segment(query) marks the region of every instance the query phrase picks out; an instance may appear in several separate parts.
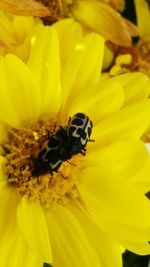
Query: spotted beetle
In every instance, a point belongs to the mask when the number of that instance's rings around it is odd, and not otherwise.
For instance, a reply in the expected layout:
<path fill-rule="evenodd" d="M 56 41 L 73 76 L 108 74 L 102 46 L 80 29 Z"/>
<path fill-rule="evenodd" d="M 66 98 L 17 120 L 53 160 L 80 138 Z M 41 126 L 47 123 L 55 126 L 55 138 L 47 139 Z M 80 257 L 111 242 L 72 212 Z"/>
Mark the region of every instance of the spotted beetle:
<path fill-rule="evenodd" d="M 73 155 L 80 153 L 85 156 L 86 146 L 88 141 L 92 141 L 94 140 L 90 140 L 90 137 L 92 130 L 93 125 L 91 119 L 90 121 L 89 117 L 82 113 L 77 113 L 71 118 L 70 116 L 67 127 L 63 128 L 64 127 L 60 127 L 60 129 L 56 134 L 57 136 L 58 132 L 63 144 L 60 149 L 59 151 L 61 160 L 64 161 L 71 159 Z"/>
<path fill-rule="evenodd" d="M 84 155 L 86 150 L 85 148 L 87 144 L 88 141 L 92 141 L 94 140 L 90 140 L 91 132 L 92 132 L 93 124 L 89 117 L 83 113 L 76 113 L 72 118 L 70 117 L 68 122 L 67 133 L 70 145 L 70 157 L 71 157 L 76 154 L 80 153 Z"/>
<path fill-rule="evenodd" d="M 39 175 L 43 174 L 50 173 L 52 174 L 55 170 L 56 173 L 62 163 L 62 161 L 60 157 L 60 153 L 59 152 L 63 144 L 61 137 L 62 136 L 57 133 L 56 134 L 51 136 L 50 139 L 48 136 L 47 140 L 46 140 L 40 144 L 40 150 L 37 159 L 34 159 L 34 165 L 32 174 L 35 175 Z"/>
<path fill-rule="evenodd" d="M 92 141 L 90 137 L 92 130 L 93 125 L 91 120 L 90 120 L 88 116 L 83 113 L 76 113 L 72 118 L 70 117 L 68 121 L 68 125 L 64 127 L 60 126 L 60 129 L 56 131 L 56 133 L 49 137 L 47 139 L 44 143 L 42 143 L 38 156 L 38 158 L 34 160 L 34 169 L 32 174 L 35 175 L 41 175 L 41 174 L 57 172 L 63 162 L 73 158 L 71 157 L 79 153 L 80 153 L 85 156 L 86 146 L 88 141 Z"/>

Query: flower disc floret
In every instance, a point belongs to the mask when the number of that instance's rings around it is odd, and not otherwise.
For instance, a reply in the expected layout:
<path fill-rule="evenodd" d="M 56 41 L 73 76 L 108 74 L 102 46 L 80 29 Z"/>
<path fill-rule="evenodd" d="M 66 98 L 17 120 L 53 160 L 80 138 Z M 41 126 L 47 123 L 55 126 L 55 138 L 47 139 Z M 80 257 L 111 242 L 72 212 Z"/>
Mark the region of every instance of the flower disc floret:
<path fill-rule="evenodd" d="M 3 148 L 6 154 L 5 157 L 7 161 L 5 168 L 5 170 L 8 176 L 8 183 L 13 184 L 22 196 L 26 196 L 30 200 L 35 201 L 47 207 L 56 203 L 60 203 L 63 204 L 70 199 L 78 198 L 78 192 L 77 188 L 78 180 L 78 173 L 80 169 L 84 168 L 83 160 L 81 155 L 78 155 L 72 158 L 68 161 L 64 162 L 57 172 L 53 171 L 39 176 L 33 175 L 34 169 L 34 162 L 37 158 L 40 151 L 40 146 L 42 142 L 48 141 L 48 136 L 54 134 L 54 127 L 57 131 L 56 123 L 52 123 L 51 121 L 44 119 L 46 120 L 41 120 L 34 126 L 28 125 L 24 125 L 21 130 L 12 128 L 9 128 L 8 134 L 9 138 L 7 143 L 3 144 Z"/>

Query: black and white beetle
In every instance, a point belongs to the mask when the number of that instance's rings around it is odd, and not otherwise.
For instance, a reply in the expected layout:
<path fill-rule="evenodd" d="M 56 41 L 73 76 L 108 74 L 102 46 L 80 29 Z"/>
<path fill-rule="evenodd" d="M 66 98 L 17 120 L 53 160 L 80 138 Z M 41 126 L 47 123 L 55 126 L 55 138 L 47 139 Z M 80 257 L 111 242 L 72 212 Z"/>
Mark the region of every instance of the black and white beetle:
<path fill-rule="evenodd" d="M 72 156 L 77 154 L 80 153 L 85 156 L 86 146 L 88 141 L 92 141 L 90 137 L 92 130 L 93 125 L 91 120 L 90 120 L 88 116 L 83 113 L 77 113 L 71 118 L 70 116 L 68 123 L 69 124 L 65 127 L 60 126 L 60 129 L 56 131 L 56 133 L 49 137 L 41 146 L 38 156 L 38 158 L 34 160 L 33 173 L 31 174 L 36 175 L 41 175 L 41 174 L 57 172 L 62 163 L 72 158 Z"/>
<path fill-rule="evenodd" d="M 68 123 L 67 132 L 69 143 L 71 143 L 70 150 L 70 157 L 71 157 L 76 154 L 80 153 L 84 155 L 86 150 L 85 148 L 87 144 L 87 143 L 90 139 L 91 134 L 93 126 L 93 124 L 89 117 L 83 113 L 77 113 L 71 118 L 70 116 Z"/>
<path fill-rule="evenodd" d="M 57 139 L 54 134 L 50 139 L 44 140 L 46 141 L 39 146 L 41 146 L 40 149 L 38 156 L 38 158 L 33 160 L 33 170 L 32 174 L 38 176 L 43 174 L 50 173 L 52 174 L 53 172 L 58 170 L 62 163 L 61 158 L 60 160 L 59 150 L 62 144 L 62 141 Z"/>

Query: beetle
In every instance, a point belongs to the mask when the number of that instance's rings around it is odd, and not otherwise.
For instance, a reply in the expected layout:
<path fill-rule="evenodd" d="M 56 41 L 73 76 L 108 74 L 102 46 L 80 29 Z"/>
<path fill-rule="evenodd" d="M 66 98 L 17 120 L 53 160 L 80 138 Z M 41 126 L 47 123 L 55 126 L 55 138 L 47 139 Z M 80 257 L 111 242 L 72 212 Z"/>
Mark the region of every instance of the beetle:
<path fill-rule="evenodd" d="M 59 132 L 59 136 L 60 136 L 63 143 L 63 144 L 59 152 L 60 152 L 60 157 L 62 161 L 65 161 L 70 159 L 75 155 L 79 153 L 83 155 L 85 155 L 87 142 L 90 141 L 95 141 L 90 139 L 91 134 L 92 132 L 93 124 L 89 117 L 83 113 L 77 113 L 71 118 L 72 117 L 69 118 L 67 127 L 63 128 L 64 127 L 60 127 L 60 129 L 56 134 L 56 136 Z"/>
<path fill-rule="evenodd" d="M 72 117 L 70 117 L 68 121 L 68 125 L 64 127 L 60 126 L 60 127 L 54 134 L 50 136 L 40 145 L 40 150 L 37 159 L 34 160 L 33 175 L 39 175 L 47 173 L 53 174 L 54 171 L 57 172 L 63 162 L 71 159 L 75 155 L 79 153 L 85 156 L 86 146 L 88 141 L 91 141 L 90 136 L 92 132 L 93 124 L 89 117 L 83 113 L 77 113 Z"/>
<path fill-rule="evenodd" d="M 84 155 L 85 155 L 86 147 L 88 141 L 93 141 L 95 140 L 91 140 L 90 137 L 92 132 L 93 124 L 89 117 L 83 113 L 76 113 L 72 118 L 70 117 L 68 122 L 67 133 L 70 145 L 70 157 L 76 154 L 80 153 Z"/>
<path fill-rule="evenodd" d="M 37 159 L 34 159 L 33 166 L 33 170 L 32 174 L 35 175 L 39 175 L 49 173 L 53 174 L 54 170 L 56 173 L 62 163 L 62 160 L 61 160 L 59 151 L 63 145 L 62 139 L 59 137 L 60 136 L 55 134 L 50 137 L 46 138 L 48 139 L 46 140 L 40 144 L 40 148 Z"/>

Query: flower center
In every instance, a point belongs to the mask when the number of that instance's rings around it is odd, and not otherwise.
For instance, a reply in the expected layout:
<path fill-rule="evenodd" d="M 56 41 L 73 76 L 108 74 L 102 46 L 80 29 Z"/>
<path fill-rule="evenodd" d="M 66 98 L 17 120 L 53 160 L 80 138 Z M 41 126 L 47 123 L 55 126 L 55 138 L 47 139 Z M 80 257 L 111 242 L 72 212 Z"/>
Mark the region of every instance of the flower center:
<path fill-rule="evenodd" d="M 110 71 L 110 74 L 113 76 L 123 73 L 138 71 L 142 72 L 150 77 L 150 37 L 141 38 L 136 47 L 122 48 L 120 50 L 115 60 L 115 64 L 113 66 Z"/>
<path fill-rule="evenodd" d="M 73 1 L 74 0 L 41 0 L 39 1 L 43 3 L 43 4 L 49 8 L 51 15 L 46 20 L 47 23 L 53 22 L 64 18 L 68 17 L 70 12 L 69 9 L 70 5 L 72 5 Z M 45 21 L 44 17 L 43 20 Z"/>
<path fill-rule="evenodd" d="M 53 123 L 46 119 L 45 120 L 41 120 L 34 126 L 24 125 L 21 130 L 16 129 L 12 128 L 9 129 L 9 141 L 3 145 L 6 155 L 7 163 L 5 167 L 8 178 L 8 182 L 14 186 L 15 186 L 22 196 L 25 195 L 30 199 L 38 202 L 47 207 L 48 207 L 55 203 L 64 203 L 70 199 L 78 197 L 78 193 L 77 186 L 79 182 L 77 178 L 79 173 L 84 166 L 85 162 L 85 158 L 80 153 L 74 156 L 69 160 L 64 161 L 58 169 L 57 171 L 44 172 L 39 175 L 34 175 L 35 162 L 37 159 L 40 152 L 41 146 L 45 145 L 50 135 L 54 134 L 61 127 Z"/>

